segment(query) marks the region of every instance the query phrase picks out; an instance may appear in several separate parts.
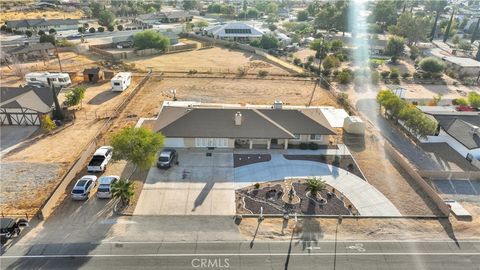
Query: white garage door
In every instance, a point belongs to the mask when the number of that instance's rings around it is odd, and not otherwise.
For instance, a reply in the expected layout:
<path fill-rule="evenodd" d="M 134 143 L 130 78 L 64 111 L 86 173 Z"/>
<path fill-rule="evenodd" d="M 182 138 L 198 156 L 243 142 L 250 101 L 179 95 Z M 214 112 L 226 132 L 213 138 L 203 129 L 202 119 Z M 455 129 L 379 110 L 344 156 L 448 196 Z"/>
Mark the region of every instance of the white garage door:
<path fill-rule="evenodd" d="M 210 147 L 227 148 L 229 147 L 227 138 L 197 138 L 195 139 L 196 147 Z"/>
<path fill-rule="evenodd" d="M 179 147 L 185 147 L 184 143 L 184 139 L 182 138 L 166 138 L 164 143 L 165 147 L 174 147 L 172 148 Z"/>

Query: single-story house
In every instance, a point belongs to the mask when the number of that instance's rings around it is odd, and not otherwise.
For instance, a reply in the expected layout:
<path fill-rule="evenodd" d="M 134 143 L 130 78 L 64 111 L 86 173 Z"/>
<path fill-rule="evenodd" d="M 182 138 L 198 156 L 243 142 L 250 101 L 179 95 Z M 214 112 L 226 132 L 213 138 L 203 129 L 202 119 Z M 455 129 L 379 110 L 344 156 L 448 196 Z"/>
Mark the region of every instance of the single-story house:
<path fill-rule="evenodd" d="M 165 147 L 206 148 L 236 148 L 287 149 L 291 146 L 303 143 L 314 143 L 327 146 L 331 141 L 330 136 L 336 134 L 323 112 L 321 107 L 297 107 L 285 106 L 280 102 L 275 102 L 273 106 L 218 104 L 207 104 L 188 102 L 168 102 L 164 102 L 157 119 L 145 122 L 145 124 L 151 126 L 155 131 L 163 134 L 166 138 Z"/>
<path fill-rule="evenodd" d="M 84 69 L 83 74 L 84 78 L 84 82 L 96 83 L 105 79 L 105 75 L 103 71 L 100 67 L 94 67 L 96 68 L 92 68 Z"/>
<path fill-rule="evenodd" d="M 255 27 L 245 23 L 239 22 L 231 22 L 224 24 L 216 25 L 209 27 L 204 30 L 204 34 L 213 38 L 218 39 L 247 43 L 257 39 L 260 39 L 264 33 L 260 30 Z"/>
<path fill-rule="evenodd" d="M 446 63 L 447 67 L 451 69 L 461 76 L 478 76 L 480 73 L 480 62 L 474 59 L 470 58 L 462 57 L 450 56 L 446 56 L 441 59 Z"/>
<path fill-rule="evenodd" d="M 163 12 L 158 12 L 146 14 L 142 14 L 133 19 L 132 22 L 137 25 L 141 26 L 145 28 L 151 28 L 155 25 L 167 23 L 189 22 L 193 20 L 193 15 L 186 11 L 178 10 L 173 11 Z"/>
<path fill-rule="evenodd" d="M 29 30 L 33 32 L 38 32 L 36 31 L 42 30 L 46 32 L 50 29 L 55 29 L 56 31 L 71 30 L 76 30 L 81 25 L 78 20 L 74 19 L 48 19 L 50 20 L 44 19 L 24 19 L 22 20 L 10 20 L 5 22 L 6 27 L 13 30 L 24 31 Z"/>
<path fill-rule="evenodd" d="M 434 118 L 438 123 L 438 130 L 437 135 L 427 137 L 426 143 L 432 143 L 445 142 L 474 165 L 480 168 L 480 112 L 466 112 L 458 111 L 438 110 L 437 112 L 431 111 L 423 111 L 427 114 Z"/>
<path fill-rule="evenodd" d="M 0 87 L 0 121 L 1 125 L 41 125 L 41 116 L 45 114 L 49 114 L 53 108 L 54 102 L 51 90 L 51 88 L 30 86 L 26 86 L 22 87 Z"/>
<path fill-rule="evenodd" d="M 1 53 L 2 57 L 2 61 L 8 61 L 8 58 L 14 58 L 23 61 L 34 60 L 44 58 L 48 59 L 48 55 L 55 56 L 55 48 L 53 44 L 49 43 L 37 43 L 35 44 L 23 45 L 11 47 L 2 48 Z"/>

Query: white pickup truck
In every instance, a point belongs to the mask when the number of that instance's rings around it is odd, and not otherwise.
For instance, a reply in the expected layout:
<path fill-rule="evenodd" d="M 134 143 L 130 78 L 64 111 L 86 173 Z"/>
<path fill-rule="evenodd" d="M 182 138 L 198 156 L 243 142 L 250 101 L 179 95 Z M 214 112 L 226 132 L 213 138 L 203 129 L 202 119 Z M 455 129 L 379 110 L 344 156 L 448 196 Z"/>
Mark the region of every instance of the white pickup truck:
<path fill-rule="evenodd" d="M 87 171 L 90 172 L 101 172 L 105 171 L 107 165 L 111 159 L 112 157 L 113 152 L 113 148 L 110 146 L 103 146 L 98 149 L 95 152 L 92 158 L 87 167 Z"/>

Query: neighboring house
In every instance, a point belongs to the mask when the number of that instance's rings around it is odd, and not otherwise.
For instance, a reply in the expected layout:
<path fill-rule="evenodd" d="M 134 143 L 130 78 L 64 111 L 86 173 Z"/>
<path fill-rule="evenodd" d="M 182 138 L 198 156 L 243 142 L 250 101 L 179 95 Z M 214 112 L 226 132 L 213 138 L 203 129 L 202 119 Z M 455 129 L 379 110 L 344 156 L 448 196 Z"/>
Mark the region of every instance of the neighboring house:
<path fill-rule="evenodd" d="M 0 121 L 1 125 L 41 125 L 41 116 L 45 114 L 49 114 L 52 110 L 54 102 L 50 88 L 27 86 L 22 87 L 0 87 Z"/>
<path fill-rule="evenodd" d="M 23 61 L 42 59 L 48 59 L 48 56 L 55 56 L 55 48 L 53 44 L 49 43 L 37 43 L 35 44 L 23 45 L 12 47 L 8 47 L 2 48 L 1 53 L 1 62 L 11 62 L 14 58 Z"/>
<path fill-rule="evenodd" d="M 280 46 L 280 47 L 284 47 L 289 45 L 292 44 L 292 39 L 285 34 L 275 31 L 274 34 L 277 39 L 278 39 Z"/>
<path fill-rule="evenodd" d="M 29 30 L 33 32 L 37 32 L 40 30 L 47 32 L 51 29 L 55 29 L 56 31 L 71 30 L 77 30 L 80 25 L 79 21 L 75 19 L 48 19 L 50 20 L 42 19 L 25 19 L 21 20 L 14 20 L 6 21 L 5 24 L 7 28 L 11 28 L 13 30 L 24 31 Z"/>
<path fill-rule="evenodd" d="M 231 23 L 216 25 L 209 27 L 204 30 L 204 34 L 213 38 L 218 39 L 240 42 L 244 43 L 248 43 L 256 39 L 260 39 L 264 32 L 248 24 L 240 22 L 229 22 Z"/>
<path fill-rule="evenodd" d="M 438 123 L 438 134 L 435 136 L 428 136 L 426 143 L 432 143 L 445 142 L 474 165 L 480 168 L 480 112 L 465 112 L 442 110 L 436 111 L 424 111 L 433 117 Z"/>
<path fill-rule="evenodd" d="M 84 78 L 84 82 L 96 83 L 105 79 L 105 75 L 103 71 L 100 67 L 98 67 L 94 68 L 84 69 L 83 74 Z"/>
<path fill-rule="evenodd" d="M 209 147 L 222 148 L 236 148 L 287 149 L 291 146 L 303 143 L 314 143 L 327 146 L 331 141 L 330 136 L 336 134 L 329 122 L 327 114 L 332 114 L 330 111 L 326 113 L 321 109 L 333 109 L 329 107 L 297 107 L 283 106 L 281 102 L 275 102 L 274 106 L 218 104 L 207 104 L 188 102 L 164 102 L 157 119 L 145 122 L 148 126 L 152 126 L 154 130 L 166 136 L 165 147 L 205 148 Z"/>
<path fill-rule="evenodd" d="M 153 28 L 154 25 L 169 23 L 188 22 L 193 21 L 193 15 L 186 11 L 170 11 L 166 12 L 160 12 L 145 14 L 140 15 L 133 19 L 132 22 L 137 25 L 139 25 L 145 28 Z"/>
<path fill-rule="evenodd" d="M 474 59 L 470 58 L 451 56 L 446 56 L 441 59 L 446 63 L 448 68 L 452 69 L 455 72 L 460 76 L 478 76 L 480 73 L 480 62 Z"/>

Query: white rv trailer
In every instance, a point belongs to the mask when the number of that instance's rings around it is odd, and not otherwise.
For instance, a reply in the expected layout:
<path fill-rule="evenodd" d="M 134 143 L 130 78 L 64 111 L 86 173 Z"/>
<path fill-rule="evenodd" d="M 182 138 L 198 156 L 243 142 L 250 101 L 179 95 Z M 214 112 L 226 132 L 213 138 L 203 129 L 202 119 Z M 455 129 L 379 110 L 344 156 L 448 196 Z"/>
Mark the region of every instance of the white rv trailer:
<path fill-rule="evenodd" d="M 117 74 L 111 79 L 112 91 L 123 91 L 128 88 L 128 87 L 131 83 L 132 72 L 120 72 Z"/>
<path fill-rule="evenodd" d="M 25 78 L 27 82 L 27 84 L 40 84 L 44 86 L 50 86 L 49 82 L 54 85 L 52 86 L 59 87 L 63 87 L 67 86 L 71 84 L 71 81 L 69 76 L 68 73 L 61 73 L 39 72 L 33 72 L 25 75 Z"/>

